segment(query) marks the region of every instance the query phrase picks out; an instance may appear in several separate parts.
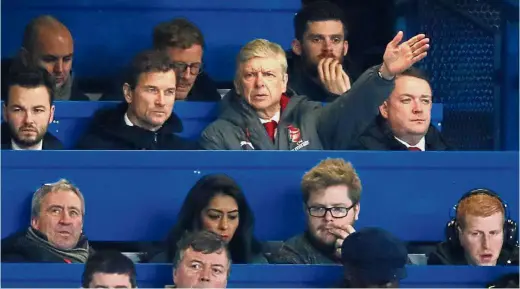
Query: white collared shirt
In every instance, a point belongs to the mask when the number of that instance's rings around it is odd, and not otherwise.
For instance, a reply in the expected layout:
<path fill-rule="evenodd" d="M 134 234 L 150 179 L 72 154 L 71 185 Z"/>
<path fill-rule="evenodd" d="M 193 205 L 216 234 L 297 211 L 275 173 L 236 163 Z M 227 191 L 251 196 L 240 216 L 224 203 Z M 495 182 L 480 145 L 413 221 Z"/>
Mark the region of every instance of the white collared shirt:
<path fill-rule="evenodd" d="M 134 126 L 134 125 L 130 120 L 128 117 L 127 113 L 126 112 L 124 115 L 124 121 L 126 125 L 130 126 Z"/>
<path fill-rule="evenodd" d="M 412 147 L 416 147 L 420 149 L 421 151 L 425 151 L 425 137 L 423 136 L 417 144 L 413 146 L 398 138 L 394 136 L 395 139 L 401 143 L 406 146 L 406 148 Z"/>
<path fill-rule="evenodd" d="M 280 117 L 280 111 L 278 111 L 271 119 L 267 120 L 260 118 L 259 118 L 262 124 L 270 122 L 274 120 L 275 121 L 278 123 L 279 123 Z"/>
<path fill-rule="evenodd" d="M 40 141 L 36 146 L 36 147 L 30 149 L 26 149 L 22 148 L 16 144 L 12 139 L 11 142 L 12 150 L 42 150 L 43 144 L 43 140 Z"/>

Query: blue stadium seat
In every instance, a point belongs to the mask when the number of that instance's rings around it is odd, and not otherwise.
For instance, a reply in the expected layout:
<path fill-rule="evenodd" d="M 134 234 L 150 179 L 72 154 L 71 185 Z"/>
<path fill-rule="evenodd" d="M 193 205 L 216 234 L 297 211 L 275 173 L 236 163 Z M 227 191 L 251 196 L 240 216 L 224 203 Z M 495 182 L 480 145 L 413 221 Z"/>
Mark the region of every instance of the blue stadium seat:
<path fill-rule="evenodd" d="M 299 184 L 303 174 L 321 160 L 330 157 L 341 157 L 352 162 L 358 171 L 363 184 L 360 219 L 356 227 L 381 226 L 407 241 L 441 241 L 444 237 L 444 227 L 449 219 L 450 208 L 455 204 L 463 193 L 476 187 L 488 187 L 498 192 L 509 205 L 512 217 L 518 216 L 518 152 L 428 152 L 420 153 L 398 152 L 302 152 L 254 151 L 250 152 L 220 151 L 170 152 L 152 151 L 2 151 L 2 182 L 2 238 L 29 225 L 30 201 L 33 192 L 43 184 L 66 178 L 77 184 L 84 194 L 86 201 L 85 232 L 90 239 L 96 241 L 163 241 L 172 225 L 188 191 L 202 175 L 213 173 L 225 173 L 236 179 L 243 188 L 256 217 L 255 233 L 262 241 L 283 240 L 304 230 L 304 218 Z"/>
<path fill-rule="evenodd" d="M 228 285 L 231 288 L 336 288 L 341 286 L 342 272 L 342 266 L 309 265 L 233 265 Z M 466 288 L 477 287 L 481 288 L 505 274 L 518 272 L 519 267 L 484 267 L 462 266 L 408 266 L 408 277 L 402 281 L 402 288 Z M 14 288 L 78 288 L 81 284 L 81 277 L 84 266 L 80 264 L 2 264 L 2 274 L 1 283 L 3 287 Z M 137 264 L 137 285 L 141 288 L 162 288 L 166 285 L 172 285 L 172 268 L 170 264 Z"/>

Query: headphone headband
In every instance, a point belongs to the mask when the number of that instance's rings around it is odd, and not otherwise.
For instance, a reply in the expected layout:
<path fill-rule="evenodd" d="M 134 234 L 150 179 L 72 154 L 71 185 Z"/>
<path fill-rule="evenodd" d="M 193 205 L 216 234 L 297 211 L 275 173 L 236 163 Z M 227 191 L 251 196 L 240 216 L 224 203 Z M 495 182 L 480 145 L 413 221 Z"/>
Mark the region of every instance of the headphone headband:
<path fill-rule="evenodd" d="M 508 205 L 502 199 L 497 193 L 490 189 L 484 188 L 477 188 L 469 191 L 462 196 L 459 200 L 455 206 L 455 214 L 454 219 L 457 215 L 457 211 L 459 206 L 462 201 L 472 196 L 474 196 L 480 194 L 484 194 L 490 196 L 499 200 L 502 205 L 504 209 L 504 216 L 506 220 L 509 219 Z"/>
<path fill-rule="evenodd" d="M 446 236 L 447 241 L 456 247 L 460 246 L 457 229 L 458 225 L 457 216 L 457 211 L 459 206 L 462 201 L 472 196 L 480 194 L 484 194 L 492 197 L 499 200 L 504 210 L 504 244 L 510 246 L 518 246 L 517 223 L 510 219 L 507 203 L 506 204 L 502 199 L 497 193 L 489 189 L 485 188 L 477 188 L 470 191 L 464 194 L 459 200 L 457 204 L 453 207 L 451 212 L 453 213 L 454 210 L 454 216 L 449 215 L 451 219 L 448 223 L 445 230 Z"/>

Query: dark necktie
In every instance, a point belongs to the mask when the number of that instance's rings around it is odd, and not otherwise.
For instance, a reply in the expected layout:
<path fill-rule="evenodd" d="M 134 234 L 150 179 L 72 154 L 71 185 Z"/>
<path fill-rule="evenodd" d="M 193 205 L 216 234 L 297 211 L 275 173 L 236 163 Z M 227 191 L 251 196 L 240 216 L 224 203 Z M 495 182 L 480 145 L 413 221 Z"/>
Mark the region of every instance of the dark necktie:
<path fill-rule="evenodd" d="M 420 148 L 411 146 L 407 148 L 409 149 L 407 150 L 412 151 L 422 151 Z"/>
<path fill-rule="evenodd" d="M 275 133 L 277 126 L 277 122 L 273 120 L 269 122 L 263 124 L 272 142 L 274 142 L 275 137 Z"/>

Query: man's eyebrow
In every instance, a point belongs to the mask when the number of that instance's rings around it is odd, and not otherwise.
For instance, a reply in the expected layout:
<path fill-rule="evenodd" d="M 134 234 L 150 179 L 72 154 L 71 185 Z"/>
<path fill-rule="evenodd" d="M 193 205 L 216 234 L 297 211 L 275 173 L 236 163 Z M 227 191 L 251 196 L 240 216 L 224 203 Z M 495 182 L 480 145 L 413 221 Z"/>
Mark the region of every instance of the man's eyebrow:
<path fill-rule="evenodd" d="M 212 264 L 212 267 L 218 267 L 222 269 L 226 268 L 225 267 L 224 265 L 220 264 Z"/>

